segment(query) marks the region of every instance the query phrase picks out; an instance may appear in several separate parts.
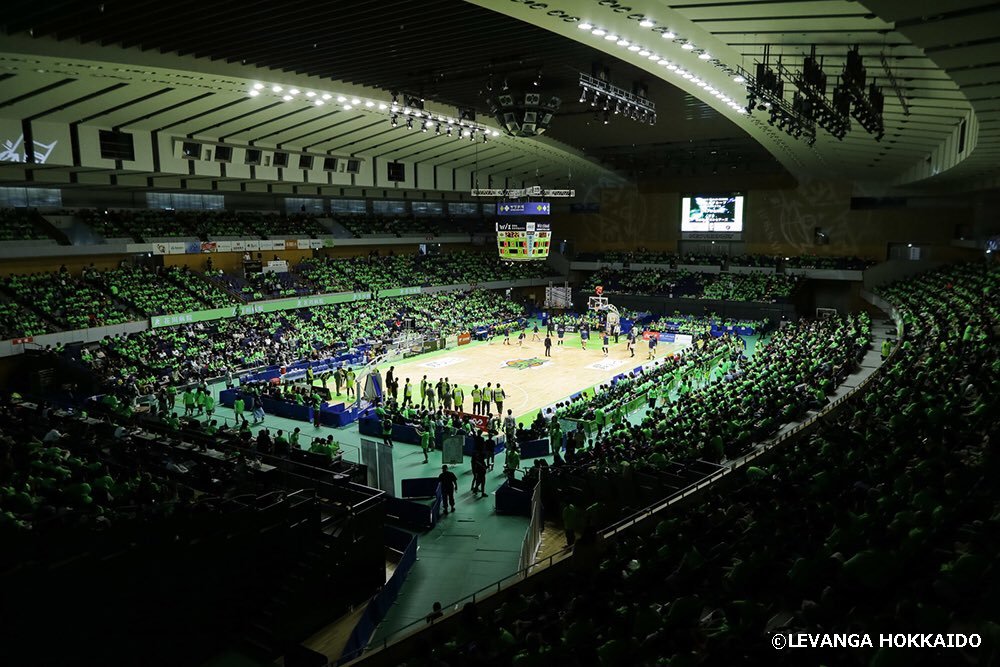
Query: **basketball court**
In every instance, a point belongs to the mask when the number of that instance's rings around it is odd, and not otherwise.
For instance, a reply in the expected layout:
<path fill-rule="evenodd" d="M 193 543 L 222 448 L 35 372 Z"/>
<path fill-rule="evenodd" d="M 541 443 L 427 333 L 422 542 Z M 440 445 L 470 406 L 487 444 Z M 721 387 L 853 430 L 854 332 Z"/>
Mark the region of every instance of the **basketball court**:
<path fill-rule="evenodd" d="M 647 361 L 648 347 L 641 338 L 636 341 L 636 357 L 630 357 L 625 336 L 620 336 L 618 345 L 612 337 L 608 357 L 602 354 L 600 333 L 592 332 L 586 350 L 581 349 L 579 334 L 566 333 L 562 347 L 557 345 L 558 338 L 553 337 L 552 357 L 545 357 L 543 341 L 531 341 L 531 323 L 523 347 L 516 345 L 516 332 L 511 336 L 511 345 L 503 345 L 503 337 L 496 337 L 492 343 L 479 342 L 381 365 L 379 369 L 383 377 L 391 365 L 395 367 L 395 375 L 400 381 L 399 399 L 402 400 L 406 377 L 412 382 L 414 400 L 419 401 L 419 383 L 424 374 L 433 385 L 442 377 L 462 386 L 465 391 L 465 412 L 472 412 L 471 389 L 477 383 L 482 389 L 488 381 L 495 386 L 498 382 L 507 394 L 503 410 L 511 409 L 517 418 L 534 416 L 540 408 L 547 407 L 587 388 L 606 382 L 614 376 L 631 371 Z M 656 358 L 672 355 L 687 345 L 661 342 L 656 348 Z M 544 328 L 540 336 L 544 341 Z"/>

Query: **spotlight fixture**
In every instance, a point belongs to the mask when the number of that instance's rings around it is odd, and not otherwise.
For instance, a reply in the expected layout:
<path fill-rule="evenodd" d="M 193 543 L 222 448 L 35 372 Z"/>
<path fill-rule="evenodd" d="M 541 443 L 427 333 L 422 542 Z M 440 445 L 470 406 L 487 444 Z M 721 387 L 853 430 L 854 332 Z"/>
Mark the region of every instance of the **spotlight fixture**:
<path fill-rule="evenodd" d="M 578 28 L 582 30 L 590 30 L 594 27 L 592 25 L 586 22 L 582 22 L 578 24 Z"/>
<path fill-rule="evenodd" d="M 655 22 L 648 17 L 644 17 L 640 22 L 640 26 L 646 28 L 650 28 L 654 26 Z"/>
<path fill-rule="evenodd" d="M 259 95 L 259 90 L 257 89 L 252 89 L 248 92 L 251 97 L 255 97 Z"/>
<path fill-rule="evenodd" d="M 397 127 L 398 125 L 398 116 L 395 114 L 393 114 L 390 119 L 391 125 L 393 127 Z"/>
<path fill-rule="evenodd" d="M 636 120 L 644 119 L 649 124 L 655 124 L 655 103 L 648 99 L 646 86 L 638 82 L 634 84 L 631 92 L 613 85 L 608 80 L 608 71 L 603 67 L 595 66 L 594 71 L 598 76 L 592 76 L 581 72 L 579 82 L 581 89 L 581 99 L 585 99 L 588 94 L 592 95 L 591 106 L 595 108 L 595 114 L 603 110 L 603 123 L 607 124 L 612 113 Z M 598 101 L 602 101 L 600 109 L 596 109 Z"/>
<path fill-rule="evenodd" d="M 427 133 L 427 122 L 425 121 L 423 121 L 421 125 L 421 132 Z"/>
<path fill-rule="evenodd" d="M 409 118 L 408 118 L 406 122 L 406 126 L 408 130 L 412 130 L 413 128 L 413 118 L 411 117 Z"/>
<path fill-rule="evenodd" d="M 672 31 L 666 30 L 668 31 L 661 33 L 661 37 L 665 39 L 673 39 L 677 36 Z"/>
<path fill-rule="evenodd" d="M 253 85 L 253 88 L 257 90 L 260 90 L 264 88 L 264 86 L 263 84 L 258 82 Z"/>

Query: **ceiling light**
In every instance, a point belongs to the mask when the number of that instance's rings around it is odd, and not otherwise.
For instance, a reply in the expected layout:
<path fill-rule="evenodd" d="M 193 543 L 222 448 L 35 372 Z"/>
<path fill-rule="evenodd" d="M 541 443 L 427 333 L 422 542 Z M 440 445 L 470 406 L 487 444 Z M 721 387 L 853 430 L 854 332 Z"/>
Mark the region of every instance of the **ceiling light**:
<path fill-rule="evenodd" d="M 264 86 L 263 84 L 258 82 L 254 84 L 253 88 L 257 90 L 260 90 L 264 88 Z"/>
<path fill-rule="evenodd" d="M 711 94 L 715 95 L 717 91 L 712 87 L 710 86 L 706 86 L 706 91 Z"/>
<path fill-rule="evenodd" d="M 346 100 L 347 99 L 343 96 L 338 96 L 337 98 L 337 102 L 340 103 L 344 103 Z"/>
<path fill-rule="evenodd" d="M 650 51 L 643 49 L 638 52 L 638 55 L 644 57 L 650 55 Z"/>
<path fill-rule="evenodd" d="M 708 60 L 712 57 L 711 56 L 708 52 L 702 52 L 698 57 L 703 60 Z"/>
<path fill-rule="evenodd" d="M 318 99 L 313 103 L 317 106 L 321 106 L 325 104 L 325 103 L 322 99 Z"/>
<path fill-rule="evenodd" d="M 278 93 L 282 91 L 283 90 L 281 86 L 279 85 L 275 85 L 273 86 L 272 87 L 272 91 L 276 93 Z"/>
<path fill-rule="evenodd" d="M 620 39 L 617 41 L 617 45 L 626 47 L 630 45 L 629 41 L 625 39 Z"/>
<path fill-rule="evenodd" d="M 691 83 L 697 84 L 701 83 L 701 80 L 700 79 L 696 77 L 692 77 L 691 81 L 693 82 Z"/>
<path fill-rule="evenodd" d="M 640 20 L 640 26 L 646 28 L 650 28 L 654 26 L 655 22 L 647 17 Z"/>
<path fill-rule="evenodd" d="M 332 97 L 332 95 L 328 93 L 324 93 L 322 96 L 322 99 L 329 101 Z"/>
<path fill-rule="evenodd" d="M 633 52 L 638 51 L 642 48 L 638 45 L 634 44 L 630 46 L 629 45 L 628 50 Z"/>
<path fill-rule="evenodd" d="M 654 60 L 652 61 L 659 60 L 659 56 L 655 54 L 650 54 L 648 57 L 649 60 Z"/>
<path fill-rule="evenodd" d="M 436 124 L 432 121 L 427 121 L 425 122 L 428 127 L 434 127 Z"/>
<path fill-rule="evenodd" d="M 596 28 L 592 30 L 592 34 L 599 37 L 604 36 L 607 32 L 599 28 Z"/>
<path fill-rule="evenodd" d="M 315 96 L 317 94 L 313 91 L 308 91 L 306 94 L 307 97 L 311 98 Z M 294 89 L 289 92 L 294 95 L 297 91 Z"/>
<path fill-rule="evenodd" d="M 682 77 L 689 80 L 694 78 L 693 75 L 692 75 L 688 73 L 684 73 Z"/>
<path fill-rule="evenodd" d="M 700 82 L 698 85 L 702 88 L 706 89 L 708 88 L 708 84 L 705 82 Z"/>
<path fill-rule="evenodd" d="M 346 104 L 343 106 L 344 110 L 352 110 L 353 106 L 349 104 Z M 320 104 L 320 101 L 317 101 L 317 104 Z"/>
<path fill-rule="evenodd" d="M 581 22 L 583 23 L 578 24 L 578 28 L 584 30 L 591 30 L 593 26 L 590 24 L 586 22 Z"/>
<path fill-rule="evenodd" d="M 677 66 L 671 63 L 672 64 L 668 64 L 667 67 L 670 70 L 676 70 L 678 69 Z"/>
<path fill-rule="evenodd" d="M 692 50 L 695 48 L 693 44 L 689 43 L 684 43 L 681 48 L 685 50 Z"/>
<path fill-rule="evenodd" d="M 608 41 L 616 41 L 620 38 L 616 35 L 612 33 L 604 36 L 604 39 Z"/>
<path fill-rule="evenodd" d="M 249 92 L 249 96 L 255 97 L 259 95 L 259 90 L 255 89 L 251 89 Z"/>
<path fill-rule="evenodd" d="M 351 100 L 351 104 L 355 106 L 359 105 L 360 104 L 360 100 L 357 98 L 352 98 Z"/>
<path fill-rule="evenodd" d="M 385 110 L 387 109 L 387 105 L 384 103 L 379 103 L 378 105 L 378 109 L 381 110 Z"/>
<path fill-rule="evenodd" d="M 671 32 L 669 30 L 661 34 L 662 38 L 667 39 L 673 39 L 676 37 L 675 33 Z"/>
<path fill-rule="evenodd" d="M 671 63 L 667 60 L 662 58 L 659 62 L 659 64 L 666 67 L 670 67 Z"/>
<path fill-rule="evenodd" d="M 375 106 L 375 103 L 370 100 L 366 101 L 364 105 L 370 109 L 374 106 Z"/>
<path fill-rule="evenodd" d="M 468 137 L 472 136 L 471 135 L 471 133 L 469 130 L 465 130 L 467 131 L 464 131 L 463 136 Z"/>
<path fill-rule="evenodd" d="M 285 101 L 290 101 L 293 99 L 291 95 L 286 95 L 288 94 L 284 95 L 282 99 Z"/>
<path fill-rule="evenodd" d="M 744 83 L 745 81 L 744 77 L 738 75 L 734 77 L 733 81 L 740 84 Z"/>
<path fill-rule="evenodd" d="M 299 89 L 293 88 L 289 90 L 289 94 L 294 95 L 300 94 L 298 93 L 301 91 L 297 90 Z"/>

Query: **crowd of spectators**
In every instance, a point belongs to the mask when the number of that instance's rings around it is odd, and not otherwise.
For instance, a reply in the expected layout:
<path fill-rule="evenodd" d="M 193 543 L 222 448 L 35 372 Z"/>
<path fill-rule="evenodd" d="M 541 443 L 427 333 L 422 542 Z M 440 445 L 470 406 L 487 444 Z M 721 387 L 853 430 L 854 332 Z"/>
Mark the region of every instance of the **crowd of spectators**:
<path fill-rule="evenodd" d="M 107 390 L 118 392 L 127 400 L 151 393 L 164 382 L 177 384 L 226 375 L 243 368 L 287 364 L 298 359 L 326 356 L 369 342 L 383 342 L 408 333 L 438 332 L 447 335 L 508 321 L 523 315 L 523 306 L 512 302 L 499 293 L 479 290 L 460 294 L 428 294 L 372 300 L 271 313 L 255 313 L 233 318 L 168 327 L 109 337 L 83 349 L 80 359 L 102 382 Z"/>
<path fill-rule="evenodd" d="M 319 257 L 302 262 L 296 271 L 313 284 L 318 292 L 338 292 L 360 290 L 370 290 L 429 285 L 470 284 L 492 281 L 540 278 L 551 275 L 551 268 L 542 262 L 502 263 L 495 253 L 477 253 L 461 251 L 423 255 L 372 254 L 350 258 Z"/>
<path fill-rule="evenodd" d="M 11 209 L 0 209 L 0 241 L 36 240 L 49 238 L 47 234 L 43 233 L 34 222 L 34 218 L 37 214 L 35 210 L 21 209 Z"/>
<path fill-rule="evenodd" d="M 459 219 L 448 216 L 426 217 L 409 215 L 401 216 L 362 215 L 346 216 L 335 216 L 334 220 L 357 238 L 368 236 L 398 237 L 407 236 L 439 236 L 443 234 L 470 234 L 486 229 L 479 219 Z"/>
<path fill-rule="evenodd" d="M 606 293 L 636 294 L 687 298 L 770 303 L 789 298 L 802 281 L 798 276 L 791 276 L 754 273 L 750 274 L 702 273 L 687 271 L 650 270 L 634 271 L 603 268 L 593 273 L 587 280 L 586 287 L 591 290 L 601 285 Z"/>
<path fill-rule="evenodd" d="M 18 303 L 9 301 L 0 301 L 0 338 L 5 339 L 28 337 L 42 334 L 47 332 L 53 327 L 48 324 L 36 313 Z"/>
<path fill-rule="evenodd" d="M 105 238 L 130 238 L 140 242 L 160 238 L 193 238 L 208 240 L 221 237 L 254 238 L 310 238 L 330 233 L 314 216 L 304 213 L 289 215 L 251 211 L 234 212 L 226 211 L 177 211 L 153 209 L 125 209 L 121 210 L 81 209 L 75 214 L 93 230 Z"/>
<path fill-rule="evenodd" d="M 0 280 L 0 287 L 27 307 L 38 311 L 61 328 L 72 330 L 117 324 L 139 318 L 136 314 L 129 313 L 128 309 L 97 288 L 89 281 L 75 278 L 62 266 L 58 272 L 29 274 L 14 274 Z M 49 332 L 53 327 L 49 327 L 38 333 Z"/>
<path fill-rule="evenodd" d="M 663 332 L 688 334 L 696 336 L 710 332 L 713 328 L 724 329 L 752 329 L 754 333 L 761 333 L 770 323 L 766 320 L 746 320 L 727 318 L 721 318 L 714 314 L 706 316 L 685 315 L 676 310 L 673 314 L 661 316 L 642 325 L 645 330 Z"/>
<path fill-rule="evenodd" d="M 675 268 L 680 265 L 691 266 L 739 266 L 746 267 L 812 269 L 863 270 L 875 264 L 874 260 L 860 258 L 853 256 L 825 256 L 810 254 L 783 257 L 774 255 L 752 254 L 737 255 L 731 257 L 725 254 L 700 255 L 692 253 L 679 254 L 640 250 L 632 252 L 616 251 L 597 253 L 581 253 L 576 257 L 576 261 L 608 263 L 621 263 L 627 266 L 633 264 L 650 264 L 665 265 Z"/>
<path fill-rule="evenodd" d="M 139 266 L 126 265 L 113 270 L 86 272 L 84 278 L 114 298 L 129 305 L 145 315 L 150 316 L 194 311 L 235 304 L 237 300 L 225 292 L 196 275 L 187 268 L 169 267 L 159 267 L 155 270 Z"/>
<path fill-rule="evenodd" d="M 709 489 L 681 510 L 664 512 L 651 526 L 621 534 L 535 590 L 515 595 L 484 619 L 474 605 L 465 611 L 453 636 L 438 636 L 425 653 L 406 661 L 405 665 L 516 664 L 616 665 L 798 663 L 773 649 L 770 633 L 872 634 L 876 639 L 872 648 L 810 650 L 810 660 L 831 664 L 946 664 L 995 662 L 1000 646 L 993 622 L 999 496 L 993 480 L 997 466 L 995 413 L 1000 379 L 999 309 L 995 298 L 1000 272 L 980 265 L 946 268 L 881 290 L 906 322 L 906 339 L 873 382 L 823 419 L 815 430 L 776 449 L 774 458 L 741 470 L 731 486 Z M 880 646 L 878 635 L 910 633 L 978 633 L 984 642 L 980 648 L 910 650 Z M 583 514 L 584 531 L 592 531 L 590 507 Z M 841 347 L 850 347 L 850 337 L 840 335 Z"/>

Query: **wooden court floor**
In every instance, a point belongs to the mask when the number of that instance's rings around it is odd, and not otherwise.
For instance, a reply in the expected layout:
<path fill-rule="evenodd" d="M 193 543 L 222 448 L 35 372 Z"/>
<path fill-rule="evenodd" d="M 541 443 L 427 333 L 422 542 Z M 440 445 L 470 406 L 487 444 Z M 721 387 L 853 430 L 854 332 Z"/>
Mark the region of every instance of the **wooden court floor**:
<path fill-rule="evenodd" d="M 508 346 L 499 337 L 491 343 L 478 342 L 380 366 L 383 377 L 390 366 L 395 366 L 394 372 L 400 383 L 399 400 L 403 398 L 403 387 L 407 377 L 412 381 L 414 400 L 419 401 L 419 383 L 424 374 L 434 384 L 442 377 L 465 388 L 465 411 L 472 412 L 471 389 L 474 384 L 484 387 L 487 382 L 501 385 L 507 394 L 503 410 L 511 409 L 516 417 L 533 417 L 539 409 L 553 404 L 575 393 L 638 367 L 647 361 L 648 349 L 642 340 L 637 341 L 635 357 L 629 358 L 625 336 L 616 345 L 612 337 L 608 358 L 602 355 L 600 339 L 591 337 L 585 350 L 581 349 L 578 335 L 568 333 L 562 346 L 557 346 L 553 337 L 552 357 L 545 357 L 543 342 L 532 342 L 530 331 L 522 347 L 518 347 L 515 335 Z M 655 350 L 658 359 L 682 349 L 682 345 L 660 343 Z"/>

